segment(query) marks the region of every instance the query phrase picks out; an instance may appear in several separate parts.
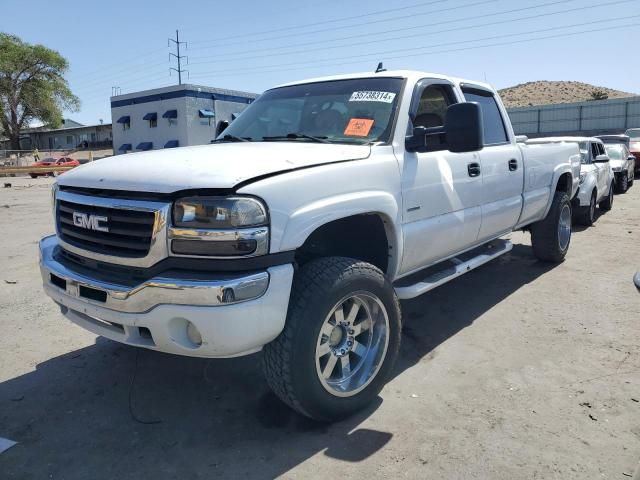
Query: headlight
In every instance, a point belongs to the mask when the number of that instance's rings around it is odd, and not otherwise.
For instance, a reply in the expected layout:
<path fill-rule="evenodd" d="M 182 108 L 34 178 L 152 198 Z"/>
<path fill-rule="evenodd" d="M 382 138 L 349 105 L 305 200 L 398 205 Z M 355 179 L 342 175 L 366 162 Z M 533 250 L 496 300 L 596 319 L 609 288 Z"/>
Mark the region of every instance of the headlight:
<path fill-rule="evenodd" d="M 580 177 L 579 184 L 582 184 L 584 181 L 586 177 L 586 173 L 580 173 Z"/>
<path fill-rule="evenodd" d="M 268 220 L 266 209 L 260 201 L 250 197 L 189 197 L 176 200 L 173 209 L 173 226 L 188 228 L 223 229 L 262 226 L 266 225 Z"/>
<path fill-rule="evenodd" d="M 221 257 L 258 256 L 268 253 L 268 239 L 269 235 L 267 210 L 263 203 L 251 197 L 187 197 L 175 201 L 173 208 L 173 225 L 169 232 L 172 253 L 182 255 Z"/>

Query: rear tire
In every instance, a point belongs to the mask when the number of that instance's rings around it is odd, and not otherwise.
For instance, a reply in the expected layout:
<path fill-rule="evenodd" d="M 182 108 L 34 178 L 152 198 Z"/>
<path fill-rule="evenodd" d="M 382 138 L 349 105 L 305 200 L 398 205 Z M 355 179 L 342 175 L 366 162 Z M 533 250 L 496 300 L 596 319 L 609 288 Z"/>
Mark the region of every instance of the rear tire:
<path fill-rule="evenodd" d="M 285 327 L 282 333 L 263 349 L 263 369 L 267 382 L 278 397 L 299 413 L 320 421 L 334 421 L 345 417 L 363 408 L 373 400 L 390 378 L 400 345 L 401 331 L 401 317 L 399 303 L 392 286 L 377 267 L 355 259 L 340 257 L 327 257 L 314 260 L 301 267 L 295 276 Z"/>
<path fill-rule="evenodd" d="M 546 217 L 542 220 L 531 225 L 531 238 L 534 255 L 540 260 L 549 262 L 558 263 L 563 261 L 569 248 L 571 236 L 571 204 L 568 196 L 565 192 L 557 191 L 554 195 L 552 205 Z"/>
<path fill-rule="evenodd" d="M 610 186 L 609 193 L 606 199 L 600 202 L 599 204 L 599 208 L 604 211 L 609 211 L 612 209 L 614 197 L 614 183 L 612 182 Z"/>
<path fill-rule="evenodd" d="M 594 222 L 595 218 L 596 198 L 596 192 L 595 189 L 592 193 L 590 200 L 590 205 L 586 207 L 579 207 L 576 209 L 575 218 L 577 223 L 584 226 L 592 226 Z"/>

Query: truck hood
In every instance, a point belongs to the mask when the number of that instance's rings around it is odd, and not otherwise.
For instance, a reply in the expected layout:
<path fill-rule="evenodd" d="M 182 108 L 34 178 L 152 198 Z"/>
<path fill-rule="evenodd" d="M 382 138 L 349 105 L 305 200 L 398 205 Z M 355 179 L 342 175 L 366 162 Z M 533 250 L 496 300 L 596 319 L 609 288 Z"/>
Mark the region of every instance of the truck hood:
<path fill-rule="evenodd" d="M 368 158 L 371 148 L 367 145 L 351 145 L 292 142 L 248 142 L 244 143 L 228 143 L 157 150 L 120 155 L 99 160 L 80 166 L 60 176 L 57 182 L 62 186 L 161 193 L 171 193 L 182 190 L 195 189 L 230 189 L 238 184 L 255 178 L 323 164 Z"/>

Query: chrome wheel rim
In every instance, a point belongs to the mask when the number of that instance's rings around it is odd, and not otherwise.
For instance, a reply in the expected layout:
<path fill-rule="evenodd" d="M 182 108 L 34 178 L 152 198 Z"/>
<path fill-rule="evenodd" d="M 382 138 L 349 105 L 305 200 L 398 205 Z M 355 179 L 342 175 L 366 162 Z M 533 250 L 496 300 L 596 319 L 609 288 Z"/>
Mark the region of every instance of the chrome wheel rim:
<path fill-rule="evenodd" d="M 570 240 L 571 234 L 571 213 L 569 205 L 565 204 L 562 209 L 560 215 L 559 219 L 558 238 L 560 248 L 564 251 L 568 246 Z"/>
<path fill-rule="evenodd" d="M 595 210 L 596 204 L 595 199 L 595 195 L 592 195 L 591 200 L 590 207 L 590 221 L 592 221 L 593 223 L 595 216 Z"/>
<path fill-rule="evenodd" d="M 317 375 L 324 388 L 333 395 L 341 397 L 353 396 L 368 386 L 378 373 L 385 359 L 389 341 L 389 319 L 385 306 L 379 298 L 370 292 L 353 292 L 335 304 L 323 322 L 317 341 L 315 354 Z"/>

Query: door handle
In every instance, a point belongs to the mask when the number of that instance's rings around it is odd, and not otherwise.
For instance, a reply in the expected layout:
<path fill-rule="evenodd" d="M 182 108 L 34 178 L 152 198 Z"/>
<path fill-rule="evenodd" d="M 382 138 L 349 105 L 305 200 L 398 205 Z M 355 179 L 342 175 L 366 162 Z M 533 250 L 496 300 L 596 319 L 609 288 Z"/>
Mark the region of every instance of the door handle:
<path fill-rule="evenodd" d="M 481 171 L 480 164 L 475 162 L 468 164 L 468 175 L 471 177 L 476 177 L 480 175 Z"/>
<path fill-rule="evenodd" d="M 508 161 L 509 170 L 512 171 L 516 171 L 518 167 L 518 163 L 516 159 L 512 159 Z"/>

